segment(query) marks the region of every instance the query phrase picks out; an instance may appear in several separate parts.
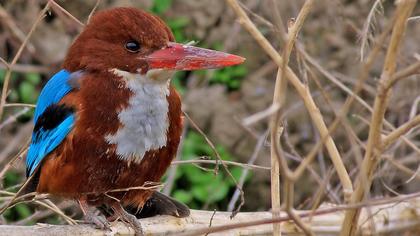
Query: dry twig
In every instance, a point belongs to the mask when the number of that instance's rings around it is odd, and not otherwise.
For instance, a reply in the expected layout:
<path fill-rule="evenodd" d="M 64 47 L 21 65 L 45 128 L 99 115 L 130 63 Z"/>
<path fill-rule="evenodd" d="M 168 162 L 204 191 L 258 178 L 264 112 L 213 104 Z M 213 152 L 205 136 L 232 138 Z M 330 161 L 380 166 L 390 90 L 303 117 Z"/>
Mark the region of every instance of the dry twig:
<path fill-rule="evenodd" d="M 313 99 L 307 86 L 306 86 L 301 82 L 293 71 L 287 66 L 285 70 L 285 75 L 294 87 L 302 99 L 315 125 L 320 133 L 321 137 L 325 137 L 325 145 L 332 161 L 337 171 L 346 196 L 353 191 L 352 183 L 345 168 L 340 155 L 333 140 L 330 135 L 320 112 Z M 239 5 L 236 0 L 226 0 L 237 15 L 240 23 L 247 29 L 254 38 L 280 68 L 283 64 L 283 59 L 276 51 L 264 36 L 259 31 Z"/>
<path fill-rule="evenodd" d="M 391 38 L 386 56 L 382 74 L 378 84 L 378 91 L 375 99 L 372 118 L 370 124 L 369 134 L 367 147 L 365 155 L 358 178 L 355 191 L 352 195 L 351 199 L 351 203 L 361 202 L 369 191 L 373 175 L 380 158 L 381 148 L 382 147 L 381 132 L 383 123 L 383 119 L 387 106 L 390 95 L 390 89 L 389 84 L 396 69 L 396 65 L 399 48 L 405 29 L 406 21 L 416 4 L 416 0 L 405 0 L 403 1 L 399 1 L 396 11 L 397 18 L 394 25 Z M 341 235 L 354 235 L 357 229 L 357 223 L 359 218 L 360 210 L 356 209 L 353 209 L 346 212 L 345 220 L 343 222 Z"/>
<path fill-rule="evenodd" d="M 1 119 L 4 111 L 4 107 L 6 103 L 6 100 L 8 89 L 9 84 L 11 77 L 12 70 L 11 69 L 17 62 L 20 57 L 30 38 L 34 31 L 41 21 L 45 16 L 45 14 L 49 8 L 50 6 L 50 2 L 48 2 L 43 9 L 42 9 L 26 37 L 12 61 L 9 65 L 9 67 L 6 72 L 4 79 L 1 97 L 0 100 L 0 121 Z"/>

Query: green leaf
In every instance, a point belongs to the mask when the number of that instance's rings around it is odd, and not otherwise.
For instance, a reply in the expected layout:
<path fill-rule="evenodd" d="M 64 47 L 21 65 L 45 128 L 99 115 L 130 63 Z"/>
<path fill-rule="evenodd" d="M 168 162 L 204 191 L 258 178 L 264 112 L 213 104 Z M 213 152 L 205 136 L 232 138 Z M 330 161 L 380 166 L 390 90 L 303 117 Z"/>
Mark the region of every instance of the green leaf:
<path fill-rule="evenodd" d="M 37 73 L 26 73 L 25 76 L 26 81 L 30 82 L 33 85 L 38 85 L 41 81 L 41 76 Z"/>
<path fill-rule="evenodd" d="M 25 103 L 35 103 L 38 95 L 38 93 L 36 90 L 35 86 L 29 82 L 25 81 L 23 81 L 19 86 L 18 90 L 19 92 L 20 99 Z"/>
<path fill-rule="evenodd" d="M 211 181 L 206 184 L 193 186 L 192 190 L 191 190 L 193 197 L 202 202 L 207 202 L 211 203 L 219 201 L 225 198 L 229 192 L 229 188 L 228 184 L 223 181 L 221 175 L 219 175 Z"/>
<path fill-rule="evenodd" d="M 205 172 L 200 170 L 195 167 L 201 173 L 196 173 L 199 175 L 195 175 L 194 178 L 191 179 L 191 183 L 192 182 L 196 184 L 201 184 L 205 185 L 214 180 L 214 173 L 212 172 Z"/>
<path fill-rule="evenodd" d="M 53 217 L 49 217 L 46 219 L 46 223 L 55 225 L 59 225 L 62 224 L 62 223 L 58 217 L 56 216 L 51 216 Z"/>
<path fill-rule="evenodd" d="M 173 31 L 173 32 L 176 42 L 185 42 L 186 40 L 185 36 L 184 36 L 183 32 L 180 31 L 180 30 L 177 30 Z"/>
<path fill-rule="evenodd" d="M 230 169 L 231 173 L 236 180 L 239 180 L 240 176 L 242 175 L 243 169 L 239 167 L 234 167 Z"/>
<path fill-rule="evenodd" d="M 182 176 L 182 186 L 187 186 L 191 189 L 187 191 L 192 199 L 189 203 L 188 201 L 189 206 L 197 205 L 199 208 L 204 202 L 215 203 L 226 198 L 229 192 L 229 190 L 234 184 L 233 180 L 230 179 L 224 171 L 220 171 L 215 177 L 214 172 L 207 172 L 200 169 L 195 166 L 190 164 L 191 165 L 181 165 L 178 169 Z M 214 160 L 215 155 L 213 150 L 207 143 L 202 135 L 194 131 L 188 131 L 183 144 L 182 154 L 181 159 L 184 160 L 192 159 L 202 155 L 212 156 Z M 223 160 L 234 160 L 234 159 L 228 150 L 221 145 L 216 145 L 216 149 Z M 235 178 L 239 179 L 242 169 L 238 167 L 230 168 Z M 186 196 L 182 196 L 179 198 L 186 197 Z"/>
<path fill-rule="evenodd" d="M 241 65 L 230 67 L 229 67 L 218 70 L 213 74 L 213 76 L 210 80 L 211 83 L 216 83 L 225 85 L 228 89 L 232 90 L 236 90 L 240 88 L 240 85 L 242 80 L 245 76 L 247 74 L 247 70 L 245 66 Z"/>
<path fill-rule="evenodd" d="M 152 12 L 157 14 L 161 14 L 165 12 L 171 7 L 172 1 L 173 0 L 154 0 L 153 3 L 152 9 L 151 10 Z"/>
<path fill-rule="evenodd" d="M 207 143 L 203 137 L 199 134 L 195 132 L 191 131 L 189 131 L 184 141 L 183 147 L 182 158 L 184 160 L 186 160 L 194 158 L 198 156 L 208 156 L 213 155 L 213 152 L 211 148 Z"/>
<path fill-rule="evenodd" d="M 1 69 L 0 70 L 0 83 L 3 83 L 4 82 L 4 78 L 6 73 L 5 70 Z"/>
<path fill-rule="evenodd" d="M 234 80 L 230 81 L 228 85 L 229 85 L 229 88 L 234 89 L 239 89 L 240 87 L 240 81 L 238 80 Z"/>
<path fill-rule="evenodd" d="M 21 178 L 20 179 L 20 174 L 19 174 L 15 171 L 10 171 L 6 173 L 4 180 L 4 186 L 7 187 L 9 187 L 18 184 Z"/>
<path fill-rule="evenodd" d="M 208 198 L 208 194 L 207 187 L 206 185 L 196 185 L 192 188 L 191 192 L 194 197 L 195 198 L 200 201 L 202 202 L 206 202 L 207 198 Z"/>
<path fill-rule="evenodd" d="M 226 182 L 219 181 L 215 181 L 208 186 L 209 194 L 209 202 L 211 203 L 215 202 L 220 201 L 226 198 L 229 191 L 229 187 L 227 183 L 226 185 Z"/>
<path fill-rule="evenodd" d="M 177 17 L 179 18 L 172 19 L 167 22 L 168 25 L 172 30 L 179 29 L 183 28 L 189 24 L 189 19 L 186 17 Z"/>
<path fill-rule="evenodd" d="M 241 65 L 236 66 L 232 67 L 232 69 L 233 67 L 235 71 L 235 75 L 238 76 L 245 76 L 248 72 L 245 66 Z"/>
<path fill-rule="evenodd" d="M 21 219 L 29 217 L 32 214 L 28 206 L 23 204 L 20 204 L 16 206 L 16 210 L 19 215 L 20 220 Z"/>
<path fill-rule="evenodd" d="M 0 83 L 3 83 L 5 78 L 6 72 L 6 70 L 0 70 Z M 17 78 L 17 73 L 12 72 L 10 77 L 10 81 L 15 81 Z"/>
<path fill-rule="evenodd" d="M 187 204 L 189 203 L 193 200 L 193 196 L 188 192 L 184 190 L 176 190 L 173 195 L 173 197 L 179 201 L 184 203 Z"/>
<path fill-rule="evenodd" d="M 6 222 L 12 219 L 13 215 L 14 209 L 9 208 L 9 209 L 6 210 L 3 214 L 4 217 L 7 221 Z"/>
<path fill-rule="evenodd" d="M 231 155 L 223 146 L 219 145 L 218 146 L 217 144 L 216 149 L 221 157 L 223 159 L 221 160 L 225 160 L 228 161 L 233 160 L 233 159 Z"/>
<path fill-rule="evenodd" d="M 223 43 L 219 42 L 215 42 L 211 47 L 212 48 L 215 50 L 217 50 L 222 51 L 223 49 Z"/>
<path fill-rule="evenodd" d="M 174 176 L 175 180 L 177 180 L 184 174 L 182 172 L 178 171 L 175 172 L 175 178 Z"/>
<path fill-rule="evenodd" d="M 230 168 L 230 171 L 232 175 L 235 179 L 236 181 L 240 181 L 239 180 L 242 174 L 243 169 L 239 167 L 232 167 L 234 168 Z M 227 181 L 230 186 L 235 186 L 235 184 L 231 177 L 229 176 L 227 176 Z M 248 180 L 250 176 L 250 172 L 248 172 L 247 178 Z"/>
<path fill-rule="evenodd" d="M 206 184 L 212 181 L 214 178 L 213 172 L 205 172 L 193 165 L 184 165 L 182 168 L 188 180 L 193 184 Z"/>

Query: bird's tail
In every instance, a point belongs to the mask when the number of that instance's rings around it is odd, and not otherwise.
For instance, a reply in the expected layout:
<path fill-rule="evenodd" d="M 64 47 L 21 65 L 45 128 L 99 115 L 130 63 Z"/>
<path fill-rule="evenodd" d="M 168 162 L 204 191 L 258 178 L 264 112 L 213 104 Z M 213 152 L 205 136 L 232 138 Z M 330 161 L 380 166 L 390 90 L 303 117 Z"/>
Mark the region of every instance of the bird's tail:
<path fill-rule="evenodd" d="M 146 202 L 143 207 L 141 211 L 137 212 L 136 213 L 137 209 L 125 209 L 129 212 L 133 214 L 138 218 L 144 218 L 151 217 L 157 215 L 169 215 L 181 218 L 189 216 L 190 212 L 189 207 L 184 204 L 162 193 L 155 191 L 152 195 Z"/>
<path fill-rule="evenodd" d="M 188 207 L 184 204 L 162 193 L 155 191 L 152 195 L 146 202 L 141 209 L 136 208 L 128 206 L 124 206 L 124 209 L 129 213 L 136 216 L 138 218 L 143 218 L 152 217 L 158 215 L 168 215 L 177 217 L 181 218 L 186 217 L 190 215 L 190 211 Z M 97 208 L 106 216 L 112 215 L 112 210 L 104 206 L 102 206 Z"/>

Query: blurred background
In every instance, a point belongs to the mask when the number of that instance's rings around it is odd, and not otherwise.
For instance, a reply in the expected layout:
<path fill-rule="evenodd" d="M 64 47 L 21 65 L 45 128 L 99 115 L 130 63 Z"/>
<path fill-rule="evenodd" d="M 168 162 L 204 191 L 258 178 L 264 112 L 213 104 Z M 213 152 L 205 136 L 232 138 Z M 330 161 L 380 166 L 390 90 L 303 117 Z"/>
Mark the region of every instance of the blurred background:
<path fill-rule="evenodd" d="M 250 125 L 243 122 L 256 113 L 263 111 L 271 106 L 277 67 L 235 19 L 233 12 L 220 0 L 135 0 L 129 1 L 101 0 L 96 10 L 122 6 L 131 6 L 149 11 L 161 17 L 172 30 L 178 42 L 185 43 L 193 41 L 199 46 L 228 52 L 248 58 L 244 64 L 219 70 L 176 73 L 173 83 L 182 94 L 183 108 L 214 144 L 222 159 L 229 161 L 254 164 L 246 174 L 243 167 L 229 164 L 229 170 L 238 182 L 242 177 L 245 201 L 242 211 L 261 211 L 270 209 L 270 171 L 269 138 L 267 138 L 268 119 L 264 118 Z M 369 52 L 373 38 L 380 34 L 395 8 L 393 1 L 348 0 L 320 0 L 306 21 L 298 39 L 299 50 L 292 52 L 290 66 L 309 87 L 327 125 L 333 120 L 348 94 L 331 81 L 331 76 L 352 90 L 360 70 L 361 63 Z M 13 69 L 3 116 L 0 122 L 0 171 L 10 164 L 12 168 L 0 174 L 0 190 L 15 191 L 16 187 L 24 181 L 24 154 L 13 163 L 9 162 L 29 140 L 33 126 L 32 119 L 33 107 L 15 104 L 35 104 L 42 87 L 53 74 L 58 71 L 68 48 L 82 28 L 78 23 L 58 8 L 53 8 L 37 27 Z M 216 159 L 214 152 L 205 139 L 186 118 L 184 137 L 176 163 L 162 181 L 166 183 L 163 191 L 195 209 L 220 210 L 232 210 L 233 196 L 236 189 L 234 181 L 220 166 L 217 172 L 213 164 L 198 163 Z M 385 152 L 373 185 L 372 197 L 390 196 L 420 191 L 419 176 L 416 172 L 419 166 L 420 131 L 418 127 L 406 136 L 412 145 L 400 141 Z M 10 64 L 41 10 L 47 2 L 43 0 L 0 0 L 0 57 Z M 326 151 L 321 149 L 310 169 L 296 184 L 295 203 L 297 209 L 307 209 L 323 202 L 341 203 L 343 198 L 341 186 Z M 295 167 L 320 138 L 301 100 L 289 84 L 286 106 L 283 119 L 284 128 L 281 140 L 291 168 Z M 241 4 L 262 33 L 267 37 L 276 49 L 281 50 L 283 43 L 282 35 L 291 19 L 297 15 L 304 1 L 256 0 L 241 0 Z M 370 112 L 356 101 L 347 117 L 347 122 L 332 134 L 352 179 L 356 177 L 358 165 L 362 159 L 369 126 Z M 416 114 L 420 98 L 420 80 L 414 76 L 401 82 L 395 88 L 385 117 L 395 128 Z M 63 223 L 62 218 L 35 204 L 20 204 L 0 217 L 0 223 L 31 224 L 38 222 Z M 415 19 L 409 22 L 398 64 L 402 69 L 419 59 L 420 21 Z M 86 23 L 97 0 L 56 0 L 58 4 L 82 23 Z M 360 96 L 368 104 L 372 105 L 378 78 L 382 70 L 383 59 L 378 59 Z M 69 216 L 77 218 L 80 213 L 74 202 L 54 200 Z M 0 62 L 0 86 L 4 81 L 6 66 Z M 385 44 L 378 58 L 382 58 L 386 49 Z M 8 194 L 0 194 L 0 202 L 6 198 Z M 414 15 L 420 15 L 418 6 L 414 11 Z M 320 197 L 321 201 L 316 201 L 315 195 Z M 188 160 L 202 160 L 193 163 Z M 373 10 L 374 2 L 379 2 Z"/>

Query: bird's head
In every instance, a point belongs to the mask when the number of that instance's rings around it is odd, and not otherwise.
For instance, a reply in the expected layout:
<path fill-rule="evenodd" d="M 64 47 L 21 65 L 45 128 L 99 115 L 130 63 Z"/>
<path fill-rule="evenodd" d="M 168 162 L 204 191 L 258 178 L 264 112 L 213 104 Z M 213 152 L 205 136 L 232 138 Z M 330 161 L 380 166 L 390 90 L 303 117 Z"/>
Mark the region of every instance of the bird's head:
<path fill-rule="evenodd" d="M 71 47 L 65 60 L 63 67 L 70 71 L 84 70 L 93 71 L 108 71 L 114 69 L 126 72 L 140 74 L 145 74 L 151 71 L 165 71 L 188 70 L 219 68 L 238 64 L 242 63 L 245 59 L 236 55 L 180 44 L 174 42 L 174 37 L 171 31 L 162 20 L 155 16 L 140 10 L 133 8 L 116 8 L 99 12 L 93 16 L 83 31 L 75 41 Z"/>

